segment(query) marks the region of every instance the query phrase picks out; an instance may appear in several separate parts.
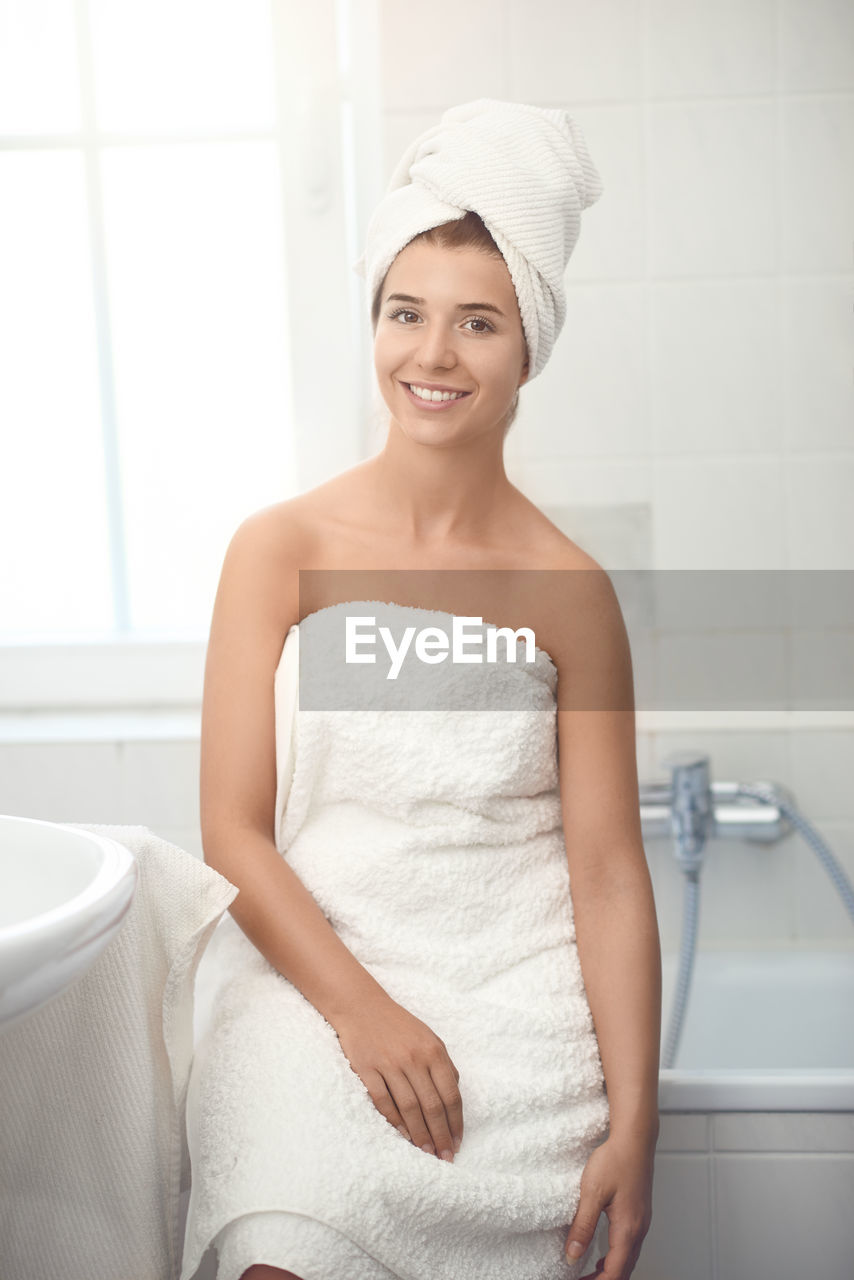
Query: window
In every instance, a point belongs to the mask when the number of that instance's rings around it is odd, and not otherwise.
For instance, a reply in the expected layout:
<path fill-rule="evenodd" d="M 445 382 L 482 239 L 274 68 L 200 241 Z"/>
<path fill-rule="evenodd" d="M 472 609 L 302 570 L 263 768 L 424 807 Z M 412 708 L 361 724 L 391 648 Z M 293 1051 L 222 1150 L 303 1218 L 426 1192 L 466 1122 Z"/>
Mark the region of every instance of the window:
<path fill-rule="evenodd" d="M 374 13 L 360 1 L 215 0 L 0 0 L 0 430 L 3 436 L 0 475 L 0 705 L 5 708 L 196 704 L 201 695 L 205 639 L 225 546 L 245 515 L 320 481 L 362 457 L 368 357 L 363 283 L 350 269 L 361 249 L 364 212 L 379 195 Z"/>

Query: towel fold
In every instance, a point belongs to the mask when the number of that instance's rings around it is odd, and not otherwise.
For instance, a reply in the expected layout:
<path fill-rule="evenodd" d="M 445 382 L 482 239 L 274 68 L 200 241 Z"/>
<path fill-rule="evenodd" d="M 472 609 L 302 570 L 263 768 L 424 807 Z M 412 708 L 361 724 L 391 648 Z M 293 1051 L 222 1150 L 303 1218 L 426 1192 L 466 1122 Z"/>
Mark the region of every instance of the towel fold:
<path fill-rule="evenodd" d="M 180 1192 L 190 1185 L 190 1166 L 185 1123 L 186 1094 L 193 1054 L 193 1004 L 195 969 L 218 921 L 239 890 L 200 859 L 140 825 L 68 824 L 112 838 L 132 851 L 140 870 L 135 894 L 121 928 L 88 972 L 65 992 L 0 1035 L 0 1277 L 13 1280 L 177 1280 L 181 1263 Z"/>
<path fill-rule="evenodd" d="M 282 848 L 281 835 L 286 808 L 294 773 L 296 745 L 296 723 L 299 704 L 299 626 L 294 624 L 287 634 L 274 678 L 275 731 L 277 771 L 277 786 L 274 817 L 274 836 L 278 849 Z"/>

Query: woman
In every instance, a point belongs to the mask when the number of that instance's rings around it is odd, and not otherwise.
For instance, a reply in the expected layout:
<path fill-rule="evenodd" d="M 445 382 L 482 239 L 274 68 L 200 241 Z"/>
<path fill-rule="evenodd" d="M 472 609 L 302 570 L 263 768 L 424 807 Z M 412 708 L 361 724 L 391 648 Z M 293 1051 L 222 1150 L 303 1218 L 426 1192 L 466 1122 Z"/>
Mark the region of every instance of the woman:
<path fill-rule="evenodd" d="M 620 610 L 607 575 L 506 479 L 501 451 L 521 386 L 542 370 L 564 318 L 561 274 L 578 233 L 578 215 L 601 189 L 577 128 L 564 113 L 482 100 L 454 109 L 410 148 L 369 228 L 365 259 L 378 386 L 389 412 L 388 438 L 379 454 L 307 494 L 257 513 L 242 524 L 229 545 L 214 609 L 206 667 L 202 738 L 202 827 L 206 860 L 240 889 L 216 957 L 220 975 L 209 1032 L 197 1048 L 187 1110 L 193 1177 L 181 1280 L 190 1280 L 208 1243 L 217 1246 L 220 1280 L 537 1280 L 598 1275 L 628 1280 L 650 1222 L 660 1034 L 660 956 L 653 898 L 640 832 L 630 653 Z M 487 674 L 490 693 L 516 695 L 514 718 L 439 711 L 401 719 L 383 712 L 305 711 L 301 686 L 296 767 L 283 825 L 278 827 L 280 708 L 269 695 L 286 636 L 315 654 L 356 603 L 394 623 L 474 616 L 536 633 L 534 663 Z M 457 689 L 476 688 L 476 676 L 447 676 Z"/>

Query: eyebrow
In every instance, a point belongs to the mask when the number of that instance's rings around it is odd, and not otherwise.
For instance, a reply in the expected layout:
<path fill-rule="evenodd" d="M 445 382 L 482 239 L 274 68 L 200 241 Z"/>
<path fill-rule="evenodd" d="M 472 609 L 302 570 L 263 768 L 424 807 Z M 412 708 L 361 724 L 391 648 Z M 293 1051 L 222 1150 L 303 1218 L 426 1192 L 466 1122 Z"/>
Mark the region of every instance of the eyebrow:
<path fill-rule="evenodd" d="M 470 302 L 458 304 L 456 311 L 482 310 L 492 312 L 501 317 L 506 318 L 503 312 L 495 305 L 484 302 Z M 421 306 L 425 305 L 425 299 L 401 293 L 392 293 L 386 298 L 386 302 L 397 300 Z"/>

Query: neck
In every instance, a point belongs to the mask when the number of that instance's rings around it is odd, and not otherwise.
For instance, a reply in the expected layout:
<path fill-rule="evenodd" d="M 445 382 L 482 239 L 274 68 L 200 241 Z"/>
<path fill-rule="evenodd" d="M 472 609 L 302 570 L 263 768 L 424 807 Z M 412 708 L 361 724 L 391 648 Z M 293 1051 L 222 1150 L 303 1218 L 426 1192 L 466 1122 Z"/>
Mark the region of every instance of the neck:
<path fill-rule="evenodd" d="M 515 491 L 505 472 L 501 436 L 497 433 L 445 448 L 422 445 L 408 438 L 392 419 L 386 444 L 371 464 L 377 491 L 377 508 L 400 536 L 424 545 L 452 540 L 463 542 L 482 540 L 486 531 L 500 523 L 502 514 Z"/>

